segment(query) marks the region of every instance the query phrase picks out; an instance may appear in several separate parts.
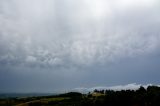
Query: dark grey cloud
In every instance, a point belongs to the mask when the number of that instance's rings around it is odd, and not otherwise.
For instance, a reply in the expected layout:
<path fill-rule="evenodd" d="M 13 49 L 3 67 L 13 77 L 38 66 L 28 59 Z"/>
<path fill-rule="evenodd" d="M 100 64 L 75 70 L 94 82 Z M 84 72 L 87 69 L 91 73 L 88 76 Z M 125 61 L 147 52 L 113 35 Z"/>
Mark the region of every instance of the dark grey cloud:
<path fill-rule="evenodd" d="M 158 64 L 160 60 L 159 58 L 160 36 L 159 28 L 160 24 L 159 6 L 160 4 L 158 0 L 111 0 L 113 1 L 105 0 L 51 0 L 1 0 L 0 3 L 0 77 L 0 82 L 3 83 L 0 89 L 0 91 L 42 91 L 44 90 L 49 91 L 70 89 L 83 86 L 83 87 L 102 86 L 106 84 L 111 85 L 133 83 L 158 83 L 159 81 L 158 77 L 160 74 L 158 71 L 160 68 Z"/>

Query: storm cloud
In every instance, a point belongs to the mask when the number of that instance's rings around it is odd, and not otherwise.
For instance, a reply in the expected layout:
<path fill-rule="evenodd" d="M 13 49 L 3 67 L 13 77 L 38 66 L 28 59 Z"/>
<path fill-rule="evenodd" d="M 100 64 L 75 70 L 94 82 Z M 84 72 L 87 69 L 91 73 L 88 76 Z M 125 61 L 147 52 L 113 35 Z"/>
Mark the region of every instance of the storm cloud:
<path fill-rule="evenodd" d="M 160 36 L 160 30 L 159 32 L 160 24 L 160 2 L 157 0 L 99 0 L 1 0 L 0 3 L 0 84 L 1 82 L 0 91 L 5 92 L 9 91 L 13 92 L 32 91 L 44 91 L 49 92 L 60 89 L 61 90 L 70 89 L 78 87 L 86 87 L 101 86 L 134 83 L 159 83 L 158 75 L 160 75 L 159 69 L 160 69 L 158 62 L 160 61 L 159 56 L 160 42 L 159 44 Z"/>

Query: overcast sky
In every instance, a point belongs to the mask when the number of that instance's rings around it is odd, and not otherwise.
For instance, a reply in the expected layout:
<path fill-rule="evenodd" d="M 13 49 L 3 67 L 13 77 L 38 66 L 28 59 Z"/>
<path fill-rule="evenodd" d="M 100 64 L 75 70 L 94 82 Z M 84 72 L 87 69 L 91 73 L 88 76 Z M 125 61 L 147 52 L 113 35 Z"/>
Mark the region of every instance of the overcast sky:
<path fill-rule="evenodd" d="M 143 84 L 159 84 L 160 80 L 159 78 L 160 74 L 160 0 L 0 0 L 0 92 L 60 92 L 65 90 L 69 90 L 82 87 L 86 88 L 102 86 L 109 86 L 124 85 L 132 83 Z"/>

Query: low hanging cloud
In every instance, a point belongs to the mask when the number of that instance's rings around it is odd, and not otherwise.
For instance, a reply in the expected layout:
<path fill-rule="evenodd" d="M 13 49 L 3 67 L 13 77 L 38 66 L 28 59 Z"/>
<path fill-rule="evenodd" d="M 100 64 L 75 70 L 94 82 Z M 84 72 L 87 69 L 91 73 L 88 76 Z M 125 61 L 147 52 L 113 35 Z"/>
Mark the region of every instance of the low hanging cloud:
<path fill-rule="evenodd" d="M 120 0 L 122 1 L 115 0 L 111 1 L 107 0 L 91 0 L 80 0 L 76 1 L 72 0 L 57 0 L 53 1 L 49 0 L 26 0 L 2 0 L 0 4 L 0 28 L 0 64 L 18 65 L 22 64 L 25 65 L 29 65 L 31 64 L 35 66 L 43 65 L 44 66 L 48 65 L 53 66 L 61 65 L 61 66 L 74 64 L 81 65 L 91 65 L 94 63 L 103 63 L 112 61 L 116 61 L 120 58 L 127 57 L 132 57 L 145 54 L 151 53 L 159 47 L 159 42 L 160 38 L 159 33 L 160 21 L 158 12 L 159 10 L 159 0 L 144 0 L 140 1 L 134 0 Z"/>
<path fill-rule="evenodd" d="M 122 85 L 115 86 L 105 87 L 99 87 L 85 88 L 76 88 L 72 90 L 75 91 L 76 91 L 84 93 L 93 92 L 95 89 L 100 90 L 112 90 L 116 91 L 125 90 L 136 90 L 140 88 L 142 85 L 145 89 L 149 86 L 154 86 L 152 84 L 148 84 L 144 85 L 142 84 L 130 83 L 132 84 Z M 160 85 L 156 85 L 159 86 L 160 86 Z"/>

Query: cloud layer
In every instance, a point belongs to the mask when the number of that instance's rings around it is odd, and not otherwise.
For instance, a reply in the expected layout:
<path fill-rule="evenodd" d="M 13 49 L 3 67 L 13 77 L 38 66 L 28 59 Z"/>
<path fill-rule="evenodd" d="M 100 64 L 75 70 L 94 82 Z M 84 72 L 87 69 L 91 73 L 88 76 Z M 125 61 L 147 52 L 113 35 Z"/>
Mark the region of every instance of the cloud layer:
<path fill-rule="evenodd" d="M 13 82 L 21 79 L 21 74 L 25 78 L 32 76 L 34 80 L 35 75 L 48 77 L 56 83 L 52 85 L 57 87 L 67 86 L 69 81 L 75 80 L 73 78 L 77 79 L 75 83 L 70 88 L 77 86 L 76 83 L 82 83 L 86 80 L 94 85 L 94 80 L 97 85 L 100 80 L 95 81 L 93 76 L 97 77 L 104 76 L 101 79 L 104 85 L 105 81 L 113 79 L 108 75 L 116 76 L 117 72 L 116 69 L 120 73 L 118 79 L 123 74 L 130 75 L 130 73 L 136 73 L 140 71 L 140 76 L 145 73 L 146 76 L 142 78 L 147 79 L 146 77 L 152 71 L 143 71 L 151 69 L 143 67 L 146 65 L 152 69 L 155 69 L 154 75 L 159 75 L 157 70 L 159 69 L 157 62 L 158 61 L 160 42 L 159 44 L 160 36 L 159 28 L 160 26 L 160 16 L 159 11 L 160 4 L 158 0 L 111 0 L 46 0 L 1 0 L 0 3 L 0 72 L 1 76 L 7 76 L 0 79 L 5 82 L 2 92 L 6 86 L 7 88 L 11 80 L 9 77 L 13 76 Z M 48 79 L 43 79 L 39 78 L 40 81 L 47 82 Z M 100 75 L 99 70 L 103 72 L 106 76 Z M 68 81 L 68 82 L 62 81 L 59 79 L 61 78 Z M 132 78 L 131 82 L 136 82 Z M 138 66 L 138 60 L 141 66 Z M 152 79 L 153 83 L 156 80 L 151 78 Z M 47 73 L 43 74 L 42 70 Z M 23 82 L 27 82 L 24 78 Z M 126 63 L 128 66 L 126 69 Z M 47 71 L 53 71 L 52 73 Z M 62 85 L 58 85 L 59 82 Z M 90 81 L 92 78 L 93 82 Z M 132 67 L 132 69 L 128 67 Z M 127 80 L 128 76 L 125 80 Z"/>
<path fill-rule="evenodd" d="M 1 1 L 1 10 L 0 14 L 1 24 L 0 23 L 1 31 L 1 47 L 0 59 L 1 63 L 16 64 L 52 65 L 61 65 L 68 64 L 68 60 L 70 63 L 83 64 L 91 64 L 94 62 L 99 62 L 114 61 L 121 57 L 132 56 L 149 53 L 153 51 L 159 46 L 159 29 L 158 29 L 160 20 L 158 19 L 159 15 L 157 14 L 158 10 L 158 5 L 155 4 L 159 1 L 154 0 L 140 1 L 142 2 L 137 1 L 129 0 L 131 1 L 122 0 L 120 4 L 118 0 L 110 1 L 106 0 L 94 1 L 85 0 L 80 1 L 66 0 L 55 1 L 45 0 L 47 1 L 39 0 L 30 1 L 20 0 L 12 0 L 10 1 Z"/>

